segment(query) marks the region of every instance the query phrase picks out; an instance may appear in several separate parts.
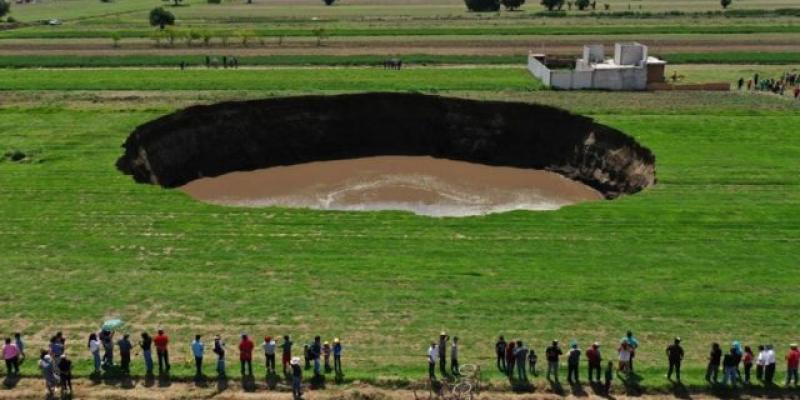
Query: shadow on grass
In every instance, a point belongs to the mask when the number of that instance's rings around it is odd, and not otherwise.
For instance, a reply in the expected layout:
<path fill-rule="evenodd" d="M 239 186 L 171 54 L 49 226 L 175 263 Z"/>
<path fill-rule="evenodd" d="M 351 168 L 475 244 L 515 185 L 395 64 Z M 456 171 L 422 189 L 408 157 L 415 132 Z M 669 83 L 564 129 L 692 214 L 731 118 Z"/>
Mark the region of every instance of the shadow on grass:
<path fill-rule="evenodd" d="M 641 376 L 637 374 L 632 372 L 628 374 L 618 372 L 617 375 L 623 384 L 624 392 L 626 396 L 640 396 L 644 394 L 644 389 L 641 385 L 642 380 Z"/>
<path fill-rule="evenodd" d="M 15 375 L 9 375 L 4 378 L 3 383 L 3 387 L 7 388 L 8 389 L 12 389 L 16 387 L 20 379 L 19 375 L 17 374 L 13 374 Z"/>
<path fill-rule="evenodd" d="M 246 392 L 255 392 L 257 387 L 256 384 L 255 379 L 253 375 L 246 375 L 242 376 L 241 381 L 242 389 Z"/>

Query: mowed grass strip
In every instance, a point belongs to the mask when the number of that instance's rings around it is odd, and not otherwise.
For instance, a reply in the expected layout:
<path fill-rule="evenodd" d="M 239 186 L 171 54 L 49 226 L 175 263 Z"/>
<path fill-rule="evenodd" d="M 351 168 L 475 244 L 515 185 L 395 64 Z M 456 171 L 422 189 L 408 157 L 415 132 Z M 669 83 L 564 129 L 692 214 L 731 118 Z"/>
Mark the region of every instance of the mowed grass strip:
<path fill-rule="evenodd" d="M 234 89 L 273 90 L 533 90 L 541 88 L 541 84 L 524 67 L 515 68 L 416 68 L 399 71 L 385 70 L 381 68 L 320 68 L 237 70 L 229 69 L 210 70 L 200 69 L 189 70 L 105 69 L 86 70 L 8 69 L 0 71 L 0 90 L 211 90 Z"/>

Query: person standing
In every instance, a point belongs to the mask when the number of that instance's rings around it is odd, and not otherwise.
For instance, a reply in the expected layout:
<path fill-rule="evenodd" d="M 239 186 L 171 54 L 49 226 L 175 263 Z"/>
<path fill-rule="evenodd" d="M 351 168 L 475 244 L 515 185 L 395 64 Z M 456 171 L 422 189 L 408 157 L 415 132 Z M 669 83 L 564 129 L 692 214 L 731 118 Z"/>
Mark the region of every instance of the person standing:
<path fill-rule="evenodd" d="M 742 359 L 744 368 L 744 383 L 748 385 L 751 383 L 751 371 L 753 364 L 754 355 L 750 346 L 744 346 L 744 354 Z"/>
<path fill-rule="evenodd" d="M 764 374 L 767 363 L 767 357 L 766 350 L 764 345 L 759 345 L 758 348 L 759 352 L 756 359 L 756 376 L 758 380 L 763 382 L 764 378 L 765 378 Z"/>
<path fill-rule="evenodd" d="M 718 383 L 718 374 L 722 356 L 722 352 L 719 344 L 715 342 L 712 346 L 708 359 L 708 364 L 706 373 L 705 378 L 707 382 L 715 384 Z"/>
<path fill-rule="evenodd" d="M 241 334 L 241 340 L 239 344 L 240 361 L 241 369 L 241 374 L 244 378 L 244 376 L 252 376 L 252 352 L 254 347 L 254 343 L 250 340 L 247 334 Z"/>
<path fill-rule="evenodd" d="M 428 357 L 429 371 L 429 378 L 432 382 L 436 380 L 435 372 L 435 368 L 439 352 L 437 346 L 435 342 L 431 342 L 431 344 L 428 350 L 427 359 Z"/>
<path fill-rule="evenodd" d="M 529 373 L 533 376 L 538 376 L 538 374 L 536 370 L 536 366 L 538 359 L 538 357 L 533 347 L 531 347 L 530 349 L 529 347 L 528 357 Z"/>
<path fill-rule="evenodd" d="M 622 341 L 619 350 L 618 348 L 619 367 L 619 371 L 627 375 L 631 375 L 630 365 L 632 350 L 630 346 L 627 341 Z"/>
<path fill-rule="evenodd" d="M 121 368 L 122 372 L 126 374 L 130 374 L 131 351 L 133 346 L 129 338 L 129 334 L 124 334 L 122 338 L 117 343 L 120 352 Z"/>
<path fill-rule="evenodd" d="M 57 367 L 59 361 L 64 352 L 65 348 L 65 341 L 63 341 L 63 336 L 62 332 L 57 332 L 55 336 L 50 339 L 49 350 L 53 360 L 54 367 Z"/>
<path fill-rule="evenodd" d="M 157 356 L 158 357 L 159 375 L 166 373 L 168 374 L 170 370 L 169 355 L 168 347 L 169 345 L 169 337 L 165 333 L 163 329 L 159 329 L 156 336 L 153 341 L 156 348 Z"/>
<path fill-rule="evenodd" d="M 623 340 L 627 343 L 628 347 L 628 351 L 630 352 L 630 360 L 627 364 L 629 373 L 632 374 L 634 373 L 633 365 L 633 361 L 635 357 L 636 352 L 639 346 L 639 342 L 633 335 L 632 331 L 628 330 Z"/>
<path fill-rule="evenodd" d="M 579 379 L 579 367 L 581 351 L 579 347 L 577 342 L 573 341 L 571 344 L 570 349 L 568 353 L 568 382 L 572 384 L 580 384 Z"/>
<path fill-rule="evenodd" d="M 736 385 L 736 350 L 732 347 L 729 352 L 726 353 L 723 358 L 723 385 L 727 385 L 729 381 L 734 388 Z"/>
<path fill-rule="evenodd" d="M 681 381 L 681 376 L 680 372 L 681 368 L 681 363 L 684 356 L 684 351 L 680 344 L 682 340 L 678 337 L 676 337 L 671 345 L 667 347 L 666 354 L 668 358 L 669 366 L 667 377 L 668 380 L 672 380 L 673 370 L 675 373 L 677 382 L 680 383 Z"/>
<path fill-rule="evenodd" d="M 144 361 L 146 370 L 146 376 L 151 377 L 153 373 L 154 364 L 152 358 L 152 348 L 153 340 L 147 332 L 143 332 L 141 335 L 141 340 L 139 344 L 142 351 Z"/>
<path fill-rule="evenodd" d="M 514 340 L 510 340 L 506 347 L 506 352 L 505 356 L 506 360 L 506 373 L 509 379 L 513 378 L 515 369 L 515 353 L 516 343 Z"/>
<path fill-rule="evenodd" d="M 16 346 L 19 352 L 19 363 L 21 364 L 25 359 L 26 358 L 25 353 L 25 344 L 22 338 L 22 336 L 20 332 L 16 332 L 14 335 L 14 343 Z"/>
<path fill-rule="evenodd" d="M 515 355 L 515 362 L 517 369 L 517 373 L 519 381 L 524 382 L 528 382 L 527 373 L 527 369 L 526 362 L 528 354 L 528 349 L 521 340 L 518 340 L 514 351 Z"/>
<path fill-rule="evenodd" d="M 450 366 L 451 370 L 451 374 L 455 376 L 460 376 L 459 365 L 459 347 L 458 342 L 459 340 L 457 336 L 453 336 L 453 341 L 451 347 L 451 353 L 450 357 L 451 359 Z"/>
<path fill-rule="evenodd" d="M 342 375 L 341 357 L 343 352 L 343 348 L 341 343 L 340 338 L 334 338 L 333 354 L 334 360 L 334 370 L 337 375 Z"/>
<path fill-rule="evenodd" d="M 71 383 L 72 373 L 72 362 L 64 352 L 61 357 L 57 366 L 58 366 L 59 373 L 61 385 L 62 395 L 66 393 L 72 393 L 73 391 Z"/>
<path fill-rule="evenodd" d="M 507 343 L 502 335 L 501 335 L 495 345 L 496 355 L 496 361 L 497 367 L 501 372 L 506 373 L 506 360 L 505 356 Z"/>
<path fill-rule="evenodd" d="M 330 363 L 331 349 L 330 343 L 327 341 L 323 342 L 322 351 L 324 362 L 324 371 L 326 374 L 331 372 L 332 370 Z"/>
<path fill-rule="evenodd" d="M 262 346 L 265 355 L 265 359 L 267 374 L 275 374 L 275 360 L 276 344 L 274 340 L 269 336 L 265 336 Z"/>
<path fill-rule="evenodd" d="M 19 374 L 19 355 L 20 353 L 16 345 L 17 344 L 12 343 L 10 338 L 6 338 L 5 343 L 2 349 L 3 358 L 5 362 L 7 370 L 7 374 L 10 376 Z"/>
<path fill-rule="evenodd" d="M 202 368 L 203 364 L 204 350 L 204 345 L 201 339 L 201 335 L 196 335 L 194 340 L 191 344 L 191 350 L 194 357 L 196 369 L 195 377 L 199 378 L 203 376 Z"/>
<path fill-rule="evenodd" d="M 94 374 L 99 374 L 101 366 L 100 347 L 101 345 L 95 333 L 91 333 L 88 340 L 87 346 L 93 358 L 94 368 Z"/>
<path fill-rule="evenodd" d="M 56 368 L 51 357 L 46 350 L 42 350 L 39 363 L 39 369 L 41 370 L 43 378 L 45 382 L 47 391 L 50 399 L 54 396 L 55 388 L 58 383 L 58 377 L 56 372 Z"/>
<path fill-rule="evenodd" d="M 590 348 L 586 352 L 586 356 L 588 364 L 588 378 L 590 383 L 594 382 L 594 377 L 593 372 L 596 372 L 596 381 L 599 383 L 601 380 L 601 373 L 602 365 L 601 367 L 602 358 L 599 347 L 601 346 L 598 342 L 594 342 Z"/>
<path fill-rule="evenodd" d="M 439 361 L 440 371 L 443 377 L 448 376 L 446 368 L 447 364 L 446 359 L 446 355 L 448 346 L 449 337 L 444 330 L 440 334 L 438 346 L 439 354 Z"/>
<path fill-rule="evenodd" d="M 786 356 L 787 364 L 787 373 L 785 385 L 788 386 L 793 383 L 796 387 L 798 384 L 798 367 L 800 364 L 800 350 L 798 350 L 798 345 L 793 342 L 790 346 L 790 350 Z"/>
<path fill-rule="evenodd" d="M 767 385 L 771 385 L 774 383 L 774 379 L 776 368 L 776 357 L 774 349 L 772 344 L 766 344 L 766 358 L 765 377 L 765 381 Z"/>
<path fill-rule="evenodd" d="M 310 355 L 313 361 L 314 371 L 315 377 L 319 377 L 321 374 L 321 367 L 320 360 L 322 351 L 321 336 L 315 336 L 314 341 L 310 348 Z"/>
<path fill-rule="evenodd" d="M 214 343 L 214 347 L 213 351 L 217 356 L 216 371 L 217 369 L 218 378 L 223 378 L 226 376 L 225 367 L 225 345 L 220 336 L 221 335 L 216 335 Z"/>
<path fill-rule="evenodd" d="M 605 383 L 604 387 L 605 389 L 605 393 L 607 396 L 610 392 L 610 390 L 613 378 L 613 362 L 609 361 L 607 364 L 605 372 Z"/>
<path fill-rule="evenodd" d="M 104 368 L 108 369 L 114 365 L 113 360 L 113 337 L 114 333 L 112 331 L 103 329 L 100 333 L 99 338 L 102 345 L 104 351 L 103 358 L 103 364 Z"/>
<path fill-rule="evenodd" d="M 551 380 L 551 374 L 557 384 L 559 381 L 559 358 L 563 353 L 559 346 L 558 340 L 553 340 L 551 346 L 547 348 L 545 352 L 548 364 L 547 377 L 548 380 Z"/>
<path fill-rule="evenodd" d="M 290 335 L 285 335 L 283 342 L 281 345 L 282 351 L 282 362 L 284 374 L 288 374 L 290 370 L 290 362 L 292 358 L 291 356 L 292 352 L 292 347 L 293 343 L 290 339 Z"/>
<path fill-rule="evenodd" d="M 302 398 L 302 369 L 300 365 L 300 359 L 297 357 L 293 357 L 290 361 L 292 376 L 292 382 L 293 396 L 294 400 L 298 400 Z"/>

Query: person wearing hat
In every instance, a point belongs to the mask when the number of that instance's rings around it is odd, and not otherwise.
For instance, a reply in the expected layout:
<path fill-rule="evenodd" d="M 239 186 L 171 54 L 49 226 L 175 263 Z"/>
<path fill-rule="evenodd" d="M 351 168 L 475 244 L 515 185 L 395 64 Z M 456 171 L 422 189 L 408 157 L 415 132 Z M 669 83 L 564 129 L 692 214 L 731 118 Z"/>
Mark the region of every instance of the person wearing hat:
<path fill-rule="evenodd" d="M 226 374 L 225 369 L 225 345 L 219 334 L 215 336 L 214 347 L 213 351 L 217 356 L 217 371 L 218 377 L 225 377 Z"/>
<path fill-rule="evenodd" d="M 563 353 L 559 346 L 558 340 L 553 340 L 551 346 L 545 349 L 545 354 L 547 359 L 548 365 L 547 376 L 546 374 L 548 380 L 554 379 L 556 383 L 559 381 L 559 358 Z"/>
<path fill-rule="evenodd" d="M 577 341 L 572 341 L 568 355 L 568 382 L 572 384 L 580 384 L 579 377 L 579 370 L 580 356 L 582 352 L 579 348 Z"/>
<path fill-rule="evenodd" d="M 438 346 L 439 356 L 439 363 L 441 375 L 445 377 L 448 375 L 446 368 L 447 365 L 446 356 L 448 346 L 447 342 L 449 341 L 449 337 L 445 331 L 442 331 L 440 334 Z"/>
<path fill-rule="evenodd" d="M 276 342 L 269 336 L 265 336 L 262 346 L 265 355 L 266 367 L 268 374 L 275 374 L 275 362 Z"/>
<path fill-rule="evenodd" d="M 325 373 L 330 373 L 332 370 L 330 363 L 331 347 L 329 341 L 325 341 L 322 346 L 322 351 L 324 359 L 324 369 Z"/>
<path fill-rule="evenodd" d="M 787 374 L 785 383 L 787 387 L 792 383 L 796 386 L 798 385 L 798 367 L 800 364 L 800 350 L 798 350 L 798 346 L 795 342 L 790 345 L 790 350 L 786 356 L 787 364 Z"/>
<path fill-rule="evenodd" d="M 59 371 L 59 375 L 61 383 L 61 387 L 62 395 L 66 393 L 72 393 L 73 391 L 71 383 L 72 373 L 72 362 L 65 352 L 63 353 L 59 360 L 57 366 Z"/>
<path fill-rule="evenodd" d="M 678 337 L 676 337 L 673 343 L 666 348 L 666 354 L 668 358 L 669 367 L 667 377 L 668 380 L 672 380 L 673 370 L 675 373 L 676 379 L 679 384 L 681 381 L 681 376 L 680 371 L 681 367 L 681 363 L 684 356 L 684 351 L 680 344 L 682 340 Z"/>
<path fill-rule="evenodd" d="M 302 386 L 301 388 L 302 380 L 302 369 L 300 365 L 300 360 L 297 356 L 290 359 L 290 365 L 292 373 L 292 381 L 293 399 L 297 400 L 302 398 Z"/>
<path fill-rule="evenodd" d="M 341 361 L 341 357 L 343 349 L 342 345 L 339 338 L 335 338 L 333 347 L 334 367 L 335 372 L 338 376 L 342 374 Z"/>
<path fill-rule="evenodd" d="M 439 353 L 437 346 L 435 342 L 431 342 L 427 355 L 429 367 L 429 376 L 430 380 L 435 381 L 436 379 L 435 372 L 435 368 L 437 360 Z"/>
<path fill-rule="evenodd" d="M 451 370 L 451 374 L 455 376 L 460 376 L 459 367 L 459 355 L 458 337 L 454 335 L 453 340 L 451 347 L 451 367 L 450 365 Z"/>
<path fill-rule="evenodd" d="M 204 345 L 201 340 L 201 335 L 196 335 L 194 340 L 191 344 L 191 350 L 195 360 L 196 372 L 196 377 L 203 377 L 202 369 L 204 352 Z"/>
<path fill-rule="evenodd" d="M 252 352 L 254 348 L 254 343 L 249 338 L 247 334 L 241 334 L 241 340 L 239 344 L 240 359 L 241 371 L 241 376 L 252 376 Z"/>
<path fill-rule="evenodd" d="M 125 374 L 129 374 L 130 372 L 131 352 L 133 348 L 133 345 L 130 340 L 130 335 L 126 333 L 117 343 L 120 353 L 120 368 Z"/>
<path fill-rule="evenodd" d="M 587 350 L 585 354 L 587 359 L 588 367 L 588 378 L 590 383 L 594 381 L 594 377 L 593 372 L 597 371 L 596 372 L 596 379 L 599 384 L 601 377 L 601 365 L 602 359 L 599 347 L 601 346 L 598 342 L 594 342 L 591 347 Z"/>

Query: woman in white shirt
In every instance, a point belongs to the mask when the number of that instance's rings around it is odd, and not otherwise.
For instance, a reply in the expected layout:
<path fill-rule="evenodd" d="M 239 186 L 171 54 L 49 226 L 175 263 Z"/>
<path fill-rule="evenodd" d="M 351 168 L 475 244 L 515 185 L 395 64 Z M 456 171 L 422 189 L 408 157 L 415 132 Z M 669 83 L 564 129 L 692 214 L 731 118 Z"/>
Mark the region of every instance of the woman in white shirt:
<path fill-rule="evenodd" d="M 89 337 L 87 346 L 89 350 L 93 357 L 94 365 L 94 373 L 99 375 L 101 363 L 100 350 L 101 345 L 96 334 L 92 333 Z"/>
<path fill-rule="evenodd" d="M 631 359 L 631 349 L 627 342 L 623 341 L 618 351 L 619 353 L 619 370 L 624 373 L 628 374 L 630 370 L 629 368 Z"/>
<path fill-rule="evenodd" d="M 756 360 L 756 376 L 759 381 L 762 381 L 764 377 L 764 372 L 767 362 L 767 356 L 764 345 L 759 345 L 758 348 L 759 351 Z"/>

